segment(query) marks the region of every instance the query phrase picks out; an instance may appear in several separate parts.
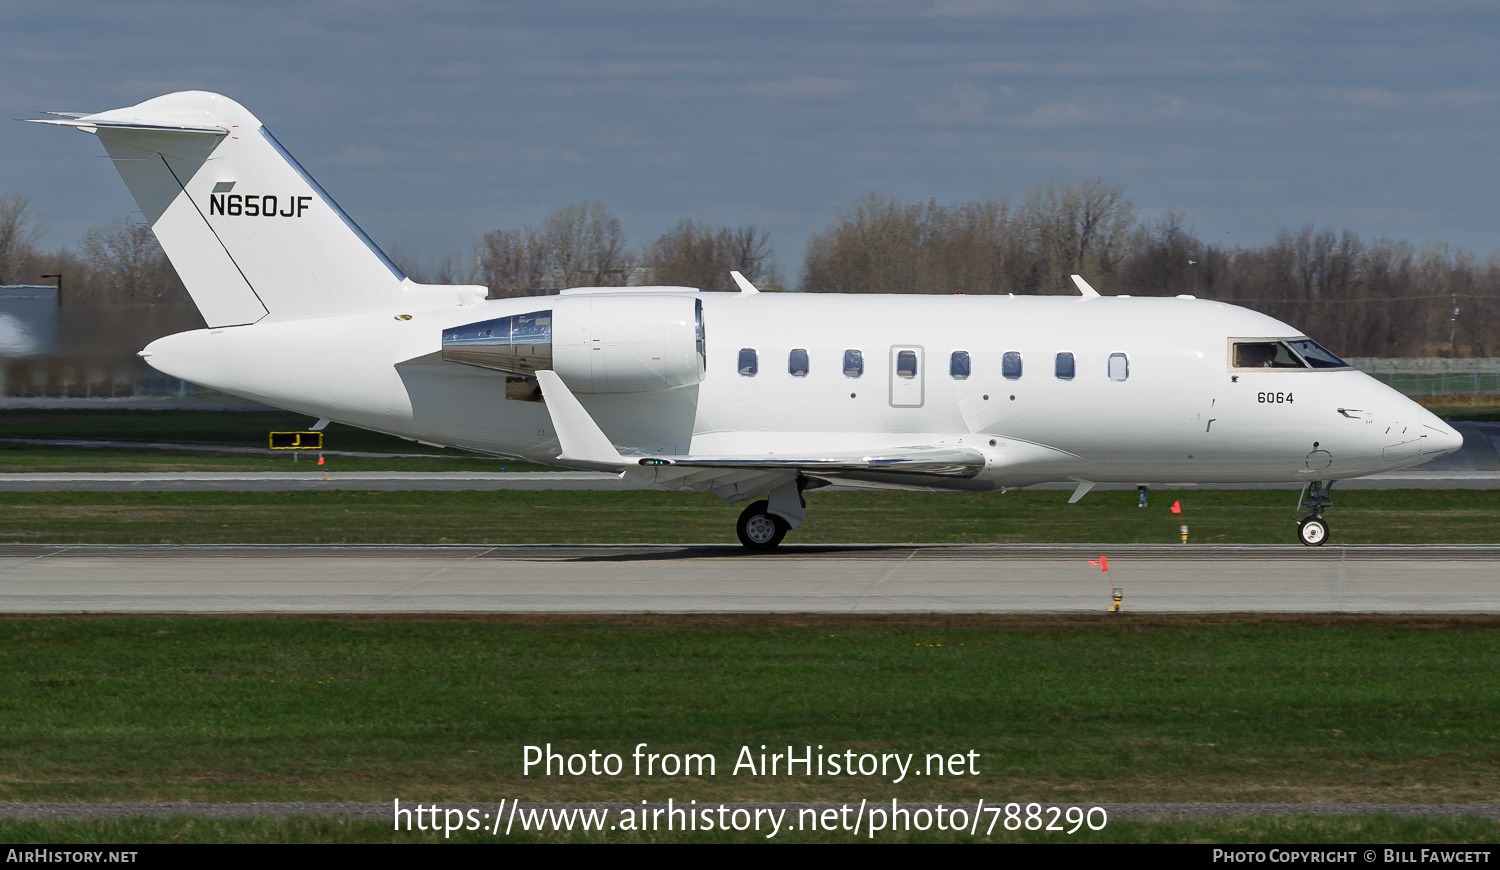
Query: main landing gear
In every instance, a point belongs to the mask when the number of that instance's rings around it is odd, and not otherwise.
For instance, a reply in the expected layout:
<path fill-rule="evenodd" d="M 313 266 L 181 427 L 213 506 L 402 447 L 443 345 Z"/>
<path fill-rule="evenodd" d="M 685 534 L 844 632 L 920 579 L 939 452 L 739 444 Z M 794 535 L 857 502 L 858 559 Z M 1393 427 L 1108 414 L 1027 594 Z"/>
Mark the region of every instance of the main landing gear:
<path fill-rule="evenodd" d="M 1322 546 L 1326 541 L 1329 534 L 1328 524 L 1323 517 L 1323 511 L 1332 505 L 1331 488 L 1336 481 L 1311 481 L 1305 486 L 1299 499 L 1298 512 L 1298 538 L 1304 546 Z"/>
<path fill-rule="evenodd" d="M 746 549 L 754 551 L 769 551 L 777 547 L 790 529 L 789 524 L 782 518 L 768 512 L 770 503 L 766 500 L 760 500 L 750 504 L 739 516 L 736 527 L 739 540 Z"/>
<path fill-rule="evenodd" d="M 774 550 L 782 541 L 786 534 L 804 521 L 806 505 L 801 493 L 806 489 L 827 485 L 824 481 L 812 480 L 799 475 L 795 480 L 790 480 L 771 489 L 768 499 L 755 501 L 742 511 L 736 524 L 737 537 L 747 550 L 761 552 Z"/>

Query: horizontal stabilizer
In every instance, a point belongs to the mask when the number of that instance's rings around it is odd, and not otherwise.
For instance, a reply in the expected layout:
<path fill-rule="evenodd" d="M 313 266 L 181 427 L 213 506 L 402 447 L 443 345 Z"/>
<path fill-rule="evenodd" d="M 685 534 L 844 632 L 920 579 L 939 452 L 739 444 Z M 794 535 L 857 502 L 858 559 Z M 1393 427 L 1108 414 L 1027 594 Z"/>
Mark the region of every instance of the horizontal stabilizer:
<path fill-rule="evenodd" d="M 69 113 L 47 113 L 64 116 L 66 119 L 26 119 L 33 123 L 80 128 L 86 132 L 95 132 L 99 129 L 124 130 L 176 133 L 223 135 L 227 135 L 229 131 L 226 127 L 211 125 L 156 124 L 140 122 L 101 120 L 91 120 L 89 115 Z"/>

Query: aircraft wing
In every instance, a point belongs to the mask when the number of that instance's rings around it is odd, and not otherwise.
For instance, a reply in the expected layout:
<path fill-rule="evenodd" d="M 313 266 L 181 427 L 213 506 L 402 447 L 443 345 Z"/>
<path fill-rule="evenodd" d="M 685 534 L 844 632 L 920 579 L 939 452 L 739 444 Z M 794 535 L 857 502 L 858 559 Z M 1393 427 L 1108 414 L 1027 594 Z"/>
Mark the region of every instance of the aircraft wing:
<path fill-rule="evenodd" d="M 867 471 L 894 472 L 947 476 L 970 477 L 984 468 L 985 458 L 976 450 L 961 448 L 927 447 L 910 447 L 865 454 L 811 454 L 804 456 L 668 456 L 622 457 L 643 467 L 654 468 L 746 469 L 814 472 L 835 475 L 841 472 Z"/>
<path fill-rule="evenodd" d="M 946 446 L 914 446 L 866 452 L 734 456 L 670 455 L 621 455 L 557 374 L 549 370 L 536 372 L 561 448 L 558 458 L 569 464 L 624 472 L 629 477 L 662 486 L 711 490 L 730 502 L 749 497 L 802 475 L 826 478 L 902 475 L 969 479 L 985 468 L 986 457 L 976 449 Z"/>

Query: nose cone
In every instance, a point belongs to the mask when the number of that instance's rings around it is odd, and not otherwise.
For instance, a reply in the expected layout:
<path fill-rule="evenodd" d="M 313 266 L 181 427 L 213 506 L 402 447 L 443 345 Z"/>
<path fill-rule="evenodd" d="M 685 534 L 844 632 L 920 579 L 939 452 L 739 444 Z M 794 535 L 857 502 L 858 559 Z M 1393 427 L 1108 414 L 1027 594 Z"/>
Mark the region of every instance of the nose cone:
<path fill-rule="evenodd" d="M 1430 415 L 1432 420 L 1424 423 L 1426 438 L 1432 444 L 1423 448 L 1423 455 L 1435 458 L 1457 452 L 1463 447 L 1463 435 L 1434 415 Z"/>
<path fill-rule="evenodd" d="M 1406 426 L 1406 438 L 1410 439 L 1415 434 L 1420 455 L 1419 463 L 1426 463 L 1459 451 L 1463 447 L 1464 439 L 1462 434 L 1432 413 L 1412 401 L 1404 420 L 1415 424 Z"/>

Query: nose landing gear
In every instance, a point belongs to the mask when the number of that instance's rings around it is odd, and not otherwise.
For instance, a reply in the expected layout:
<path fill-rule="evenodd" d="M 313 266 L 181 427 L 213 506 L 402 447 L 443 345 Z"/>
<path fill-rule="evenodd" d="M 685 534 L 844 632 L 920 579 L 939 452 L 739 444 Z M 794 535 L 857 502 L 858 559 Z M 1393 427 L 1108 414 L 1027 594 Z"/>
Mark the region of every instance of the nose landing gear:
<path fill-rule="evenodd" d="M 1328 524 L 1323 517 L 1323 511 L 1332 505 L 1331 488 L 1336 481 L 1310 481 L 1304 488 L 1299 499 L 1297 519 L 1298 539 L 1306 546 L 1322 546 L 1326 541 L 1329 534 Z"/>

